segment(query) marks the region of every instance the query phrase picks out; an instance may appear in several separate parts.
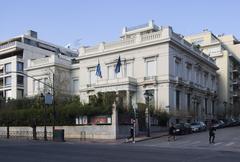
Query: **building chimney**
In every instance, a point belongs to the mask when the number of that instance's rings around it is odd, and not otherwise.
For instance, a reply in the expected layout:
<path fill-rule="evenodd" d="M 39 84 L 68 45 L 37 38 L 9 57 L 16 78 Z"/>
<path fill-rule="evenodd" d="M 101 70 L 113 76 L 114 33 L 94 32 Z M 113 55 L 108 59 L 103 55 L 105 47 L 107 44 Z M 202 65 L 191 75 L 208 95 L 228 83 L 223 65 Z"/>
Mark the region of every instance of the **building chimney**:
<path fill-rule="evenodd" d="M 28 30 L 26 34 L 27 35 L 37 39 L 37 32 L 32 30 Z"/>

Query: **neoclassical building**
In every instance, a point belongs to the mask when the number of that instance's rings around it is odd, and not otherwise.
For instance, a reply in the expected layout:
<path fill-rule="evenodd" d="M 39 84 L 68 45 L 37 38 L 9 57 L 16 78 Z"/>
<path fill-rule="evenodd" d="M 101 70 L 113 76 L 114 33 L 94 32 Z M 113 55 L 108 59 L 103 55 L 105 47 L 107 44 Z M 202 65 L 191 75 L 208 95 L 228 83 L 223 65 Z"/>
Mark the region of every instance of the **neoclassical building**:
<path fill-rule="evenodd" d="M 109 92 L 124 93 L 126 97 L 124 101 L 127 105 L 139 103 L 145 103 L 144 95 L 145 91 L 153 93 L 152 103 L 155 109 L 160 109 L 172 113 L 175 117 L 177 123 L 179 119 L 194 120 L 205 120 L 216 117 L 216 108 L 217 93 L 216 95 L 218 77 L 216 72 L 218 68 L 215 63 L 215 60 L 210 57 L 199 50 L 196 46 L 189 43 L 180 35 L 174 32 L 171 27 L 160 27 L 156 25 L 151 20 L 149 23 L 134 27 L 124 27 L 120 40 L 108 43 L 103 42 L 98 45 L 90 47 L 81 47 L 79 50 L 79 56 L 77 59 L 79 62 L 79 91 L 80 99 L 85 102 L 89 102 L 89 96 L 102 92 Z M 114 72 L 119 56 L 121 60 L 121 65 L 119 73 Z M 99 63 L 102 77 L 96 76 L 96 68 Z"/>

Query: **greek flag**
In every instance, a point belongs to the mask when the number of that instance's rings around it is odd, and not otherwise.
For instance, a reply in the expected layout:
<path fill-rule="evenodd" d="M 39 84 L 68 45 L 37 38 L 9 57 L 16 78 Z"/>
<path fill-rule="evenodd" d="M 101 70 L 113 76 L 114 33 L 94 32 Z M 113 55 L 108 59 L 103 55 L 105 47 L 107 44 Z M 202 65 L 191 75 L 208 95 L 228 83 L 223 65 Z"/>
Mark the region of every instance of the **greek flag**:
<path fill-rule="evenodd" d="M 121 60 L 120 56 L 119 56 L 115 69 L 115 73 L 119 73 L 120 72 L 121 64 Z"/>
<path fill-rule="evenodd" d="M 101 78 L 102 78 L 101 67 L 99 61 L 98 64 L 96 68 L 96 76 L 100 77 Z"/>

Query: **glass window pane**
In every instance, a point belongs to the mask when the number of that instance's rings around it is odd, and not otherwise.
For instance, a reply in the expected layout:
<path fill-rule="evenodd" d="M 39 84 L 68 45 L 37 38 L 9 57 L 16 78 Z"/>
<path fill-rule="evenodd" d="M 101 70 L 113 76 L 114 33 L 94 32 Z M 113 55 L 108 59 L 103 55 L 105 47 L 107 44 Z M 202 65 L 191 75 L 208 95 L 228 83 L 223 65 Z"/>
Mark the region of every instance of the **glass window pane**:
<path fill-rule="evenodd" d="M 23 99 L 23 89 L 18 89 L 17 92 L 17 98 L 21 99 L 22 97 Z"/>
<path fill-rule="evenodd" d="M 96 82 L 96 73 L 95 75 L 96 71 L 95 70 L 91 70 L 93 71 L 90 71 L 90 84 L 95 84 Z"/>
<path fill-rule="evenodd" d="M 114 79 L 114 67 L 113 66 L 109 66 L 108 69 L 108 79 Z"/>
<path fill-rule="evenodd" d="M 9 64 L 5 64 L 5 71 L 6 73 L 11 72 L 11 63 L 7 63 Z"/>
<path fill-rule="evenodd" d="M 126 76 L 128 77 L 132 77 L 133 75 L 133 70 L 132 65 L 133 64 L 129 63 L 127 64 L 126 65 Z"/>
<path fill-rule="evenodd" d="M 147 64 L 147 76 L 156 76 L 156 61 L 148 61 Z"/>
<path fill-rule="evenodd" d="M 24 77 L 20 75 L 17 75 L 17 84 L 19 85 L 23 85 L 24 83 Z"/>
<path fill-rule="evenodd" d="M 23 63 L 21 62 L 17 62 L 17 71 L 23 71 Z"/>
<path fill-rule="evenodd" d="M 5 80 L 5 85 L 11 85 L 11 77 L 9 76 L 10 77 L 6 77 Z"/>
<path fill-rule="evenodd" d="M 12 91 L 11 90 L 7 90 L 6 89 L 5 94 L 6 99 L 11 98 L 12 98 Z"/>
<path fill-rule="evenodd" d="M 76 93 L 78 92 L 79 88 L 79 81 L 80 80 L 77 79 L 73 80 L 73 92 Z"/>

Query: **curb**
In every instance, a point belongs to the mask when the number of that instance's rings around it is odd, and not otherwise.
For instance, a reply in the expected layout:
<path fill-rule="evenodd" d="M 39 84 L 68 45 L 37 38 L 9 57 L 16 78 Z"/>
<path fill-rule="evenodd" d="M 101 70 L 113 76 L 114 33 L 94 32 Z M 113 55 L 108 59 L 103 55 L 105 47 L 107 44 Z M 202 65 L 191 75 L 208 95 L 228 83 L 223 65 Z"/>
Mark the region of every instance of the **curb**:
<path fill-rule="evenodd" d="M 135 139 L 135 143 L 149 140 L 163 137 L 168 136 L 168 134 L 163 134 L 161 135 L 152 137 L 148 137 L 141 139 Z M 127 141 L 129 142 L 123 142 L 126 143 L 132 143 L 132 141 Z"/>

